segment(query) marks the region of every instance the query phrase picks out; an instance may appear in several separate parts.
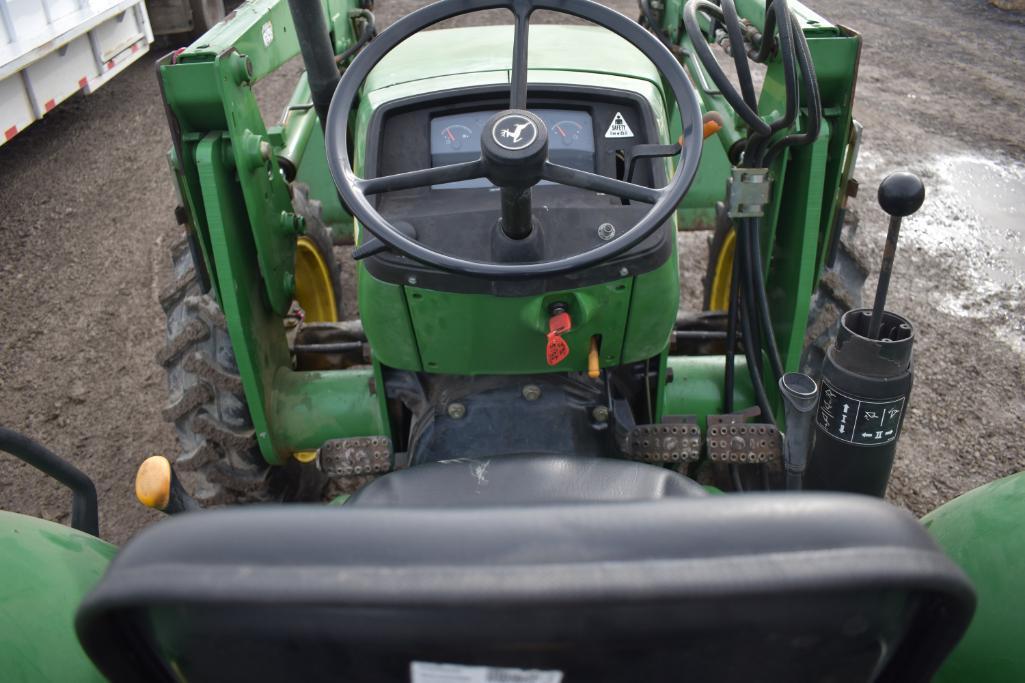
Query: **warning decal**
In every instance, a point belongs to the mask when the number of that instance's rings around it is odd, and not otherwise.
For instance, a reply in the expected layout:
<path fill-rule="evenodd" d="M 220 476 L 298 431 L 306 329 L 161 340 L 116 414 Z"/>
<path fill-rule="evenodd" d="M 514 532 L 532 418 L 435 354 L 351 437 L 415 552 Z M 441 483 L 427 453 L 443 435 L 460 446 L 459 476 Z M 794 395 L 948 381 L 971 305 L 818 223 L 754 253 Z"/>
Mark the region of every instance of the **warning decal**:
<path fill-rule="evenodd" d="M 819 428 L 838 440 L 859 445 L 883 445 L 894 441 L 899 434 L 904 406 L 906 397 L 902 396 L 887 400 L 875 401 L 861 400 L 841 393 L 827 381 L 823 380 L 817 420 Z"/>
<path fill-rule="evenodd" d="M 616 112 L 605 135 L 606 138 L 620 138 L 633 137 L 634 135 L 621 112 Z"/>
<path fill-rule="evenodd" d="M 562 683 L 563 672 L 555 670 L 526 670 L 520 669 L 433 663 L 414 661 L 410 665 L 411 683 Z"/>

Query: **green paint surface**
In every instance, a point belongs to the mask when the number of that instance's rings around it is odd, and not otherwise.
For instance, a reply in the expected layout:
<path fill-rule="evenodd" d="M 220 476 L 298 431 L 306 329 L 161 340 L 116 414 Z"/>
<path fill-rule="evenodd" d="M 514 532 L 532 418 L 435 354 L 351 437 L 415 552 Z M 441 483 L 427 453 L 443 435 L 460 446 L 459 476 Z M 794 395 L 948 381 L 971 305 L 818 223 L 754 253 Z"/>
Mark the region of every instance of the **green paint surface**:
<path fill-rule="evenodd" d="M 1025 471 L 988 484 L 962 495 L 925 516 L 922 522 L 942 548 L 971 578 L 978 596 L 976 613 L 966 634 L 935 678 L 939 683 L 993 683 L 1025 680 L 1025 651 L 1022 647 L 1025 625 L 1025 593 L 1022 589 L 1023 573 L 1025 569 L 1025 534 L 1022 524 L 1025 519 Z"/>
<path fill-rule="evenodd" d="M 52 522 L 9 512 L 0 512 L 0 663 L 0 676 L 6 681 L 100 681 L 104 680 L 80 647 L 74 628 L 74 617 L 80 601 L 97 583 L 116 552 L 115 547 L 97 538 Z"/>

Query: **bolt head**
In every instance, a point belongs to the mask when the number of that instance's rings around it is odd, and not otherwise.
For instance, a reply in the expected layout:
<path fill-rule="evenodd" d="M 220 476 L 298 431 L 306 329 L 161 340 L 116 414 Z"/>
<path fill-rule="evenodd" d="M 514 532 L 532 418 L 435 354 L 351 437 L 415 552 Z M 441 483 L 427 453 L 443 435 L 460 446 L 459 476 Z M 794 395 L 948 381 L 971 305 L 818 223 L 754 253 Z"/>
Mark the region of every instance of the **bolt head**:
<path fill-rule="evenodd" d="M 597 406 L 592 409 L 591 415 L 593 419 L 597 422 L 607 422 L 609 418 L 609 410 L 607 406 Z"/>
<path fill-rule="evenodd" d="M 417 279 L 415 276 L 411 275 L 407 277 L 407 283 L 412 286 L 415 286 L 417 283 Z"/>
<path fill-rule="evenodd" d="M 529 401 L 534 401 L 541 397 L 542 392 L 539 386 L 532 384 L 528 384 L 523 387 L 522 394 L 525 399 Z"/>
<path fill-rule="evenodd" d="M 599 225 L 597 232 L 599 238 L 603 241 L 610 241 L 615 237 L 616 231 L 613 224 L 606 222 Z"/>
<path fill-rule="evenodd" d="M 458 419 L 464 418 L 466 411 L 465 407 L 462 403 L 455 402 L 448 404 L 447 413 L 451 419 Z"/>
<path fill-rule="evenodd" d="M 624 267 L 620 269 L 619 274 L 622 277 L 626 277 L 630 274 L 628 268 Z"/>

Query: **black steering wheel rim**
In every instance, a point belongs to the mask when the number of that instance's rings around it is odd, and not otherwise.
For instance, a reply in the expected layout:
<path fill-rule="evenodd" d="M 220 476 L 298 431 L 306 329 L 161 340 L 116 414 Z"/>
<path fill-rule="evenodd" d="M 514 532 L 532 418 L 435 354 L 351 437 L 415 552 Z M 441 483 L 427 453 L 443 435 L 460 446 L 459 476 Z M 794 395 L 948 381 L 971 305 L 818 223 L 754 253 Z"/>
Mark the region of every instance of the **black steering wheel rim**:
<path fill-rule="evenodd" d="M 702 118 L 698 97 L 678 59 L 653 35 L 630 18 L 590 0 L 441 0 L 403 17 L 371 41 L 345 70 L 332 98 L 325 128 L 325 141 L 328 167 L 340 195 L 364 228 L 386 245 L 415 260 L 453 273 L 498 280 L 522 279 L 558 275 L 581 270 L 612 259 L 643 241 L 671 216 L 693 182 L 700 161 L 702 141 Z M 614 239 L 583 252 L 547 261 L 504 263 L 466 259 L 436 251 L 403 234 L 386 220 L 368 200 L 367 194 L 383 191 L 370 180 L 355 176 L 348 153 L 348 122 L 358 92 L 369 73 L 389 52 L 416 33 L 446 19 L 488 9 L 509 9 L 516 19 L 511 85 L 511 108 L 525 108 L 527 80 L 526 47 L 527 22 L 534 11 L 549 10 L 581 18 L 613 32 L 642 52 L 656 67 L 667 83 L 680 110 L 683 136 L 682 156 L 667 186 L 653 191 L 650 187 L 640 201 L 655 200 L 650 210 L 633 226 Z M 481 170 L 473 162 L 451 165 L 453 179 L 461 179 Z M 438 169 L 426 169 L 403 174 L 411 183 Z M 565 168 L 547 163 L 557 174 L 551 178 L 566 185 Z M 605 185 L 628 185 L 635 189 L 643 187 L 607 178 Z M 403 187 L 421 186 L 429 183 L 417 182 Z M 439 174 L 433 174 L 431 182 L 439 182 Z"/>

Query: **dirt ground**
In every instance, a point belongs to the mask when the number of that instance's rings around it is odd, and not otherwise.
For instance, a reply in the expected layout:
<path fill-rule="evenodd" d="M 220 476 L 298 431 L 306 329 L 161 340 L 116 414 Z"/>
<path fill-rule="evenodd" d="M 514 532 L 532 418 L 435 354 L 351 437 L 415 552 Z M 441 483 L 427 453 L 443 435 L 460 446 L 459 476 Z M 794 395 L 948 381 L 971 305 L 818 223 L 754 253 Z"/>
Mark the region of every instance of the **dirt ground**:
<path fill-rule="evenodd" d="M 875 185 L 890 169 L 907 168 L 922 174 L 930 188 L 926 206 L 904 229 L 889 306 L 917 323 L 917 378 L 890 490 L 890 498 L 920 514 L 981 483 L 1023 469 L 1022 420 L 1025 411 L 1025 256 L 1020 216 L 1025 209 L 1025 97 L 1021 85 L 1025 60 L 1025 16 L 1002 12 L 979 0 L 908 0 L 896 4 L 865 0 L 810 0 L 816 12 L 861 32 L 865 40 L 855 115 L 866 127 L 853 243 L 876 263 L 886 223 L 875 202 Z M 175 201 L 164 156 L 169 140 L 150 59 L 144 59 L 90 97 L 73 97 L 0 150 L 0 423 L 35 437 L 88 473 L 98 486 L 103 537 L 121 543 L 159 516 L 136 504 L 131 488 L 136 466 L 147 454 L 175 452 L 175 434 L 159 415 L 165 400 L 164 375 L 153 359 L 163 339 L 163 317 L 156 299 L 175 229 L 172 212 Z M 10 457 L 0 459 L 0 508 L 67 522 L 70 496 L 63 488 Z M 957 169 L 962 160 L 985 164 L 1007 187 L 1005 213 L 992 217 Z M 257 89 L 267 111 L 276 113 L 300 67 L 295 62 Z M 691 252 L 685 263 L 692 293 L 699 284 L 704 235 L 684 239 Z M 380 0 L 377 15 L 382 26 L 414 8 L 419 2 Z M 634 3 L 618 0 L 611 5 L 633 17 Z"/>

